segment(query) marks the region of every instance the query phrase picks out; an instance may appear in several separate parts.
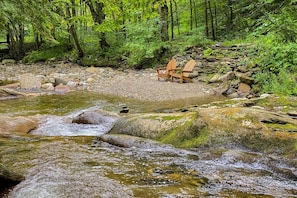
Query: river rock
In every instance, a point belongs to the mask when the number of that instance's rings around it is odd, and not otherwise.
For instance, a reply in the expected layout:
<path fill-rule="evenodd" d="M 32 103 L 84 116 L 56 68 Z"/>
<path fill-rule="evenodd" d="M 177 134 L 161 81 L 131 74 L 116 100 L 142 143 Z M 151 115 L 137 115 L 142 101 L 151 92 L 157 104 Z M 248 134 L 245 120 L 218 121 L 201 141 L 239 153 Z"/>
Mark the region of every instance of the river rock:
<path fill-rule="evenodd" d="M 21 175 L 10 170 L 2 164 L 0 162 L 0 183 L 2 184 L 13 183 L 17 183 L 23 180 L 24 180 L 24 176 Z"/>
<path fill-rule="evenodd" d="M 23 89 L 40 89 L 41 87 L 41 83 L 40 79 L 36 77 L 32 74 L 31 73 L 27 73 L 20 76 L 20 88 Z"/>
<path fill-rule="evenodd" d="M 250 77 L 245 75 L 241 75 L 239 78 L 241 82 L 247 84 L 247 85 L 251 85 L 255 83 L 254 82 L 253 78 Z"/>
<path fill-rule="evenodd" d="M 238 94 L 242 96 L 245 96 L 249 94 L 251 90 L 251 88 L 248 84 L 242 83 L 240 83 L 238 87 Z"/>
<path fill-rule="evenodd" d="M 54 88 L 54 91 L 58 93 L 63 94 L 70 92 L 70 87 L 66 85 L 61 84 L 59 85 Z"/>
<path fill-rule="evenodd" d="M 29 118 L 23 117 L 16 117 L 0 116 L 0 124 L 1 122 L 0 129 L 0 133 L 9 133 L 13 132 L 20 133 L 27 133 L 36 128 L 38 124 L 37 123 L 35 120 Z"/>
<path fill-rule="evenodd" d="M 185 125 L 188 121 L 192 120 L 196 113 L 190 112 L 185 113 L 172 113 L 169 115 L 165 113 L 147 114 L 133 114 L 129 116 L 122 118 L 115 122 L 115 125 L 109 133 L 114 134 L 123 134 L 141 137 L 150 138 L 155 138 L 159 137 L 163 135 L 168 131 L 172 130 L 178 127 Z"/>
<path fill-rule="evenodd" d="M 13 59 L 3 59 L 2 62 L 2 64 L 7 65 L 12 65 L 16 63 L 17 62 Z"/>
<path fill-rule="evenodd" d="M 85 124 L 98 124 L 113 123 L 117 118 L 114 116 L 104 115 L 103 113 L 94 111 L 87 111 L 78 115 L 77 117 L 73 118 L 72 123 Z"/>
<path fill-rule="evenodd" d="M 63 85 L 67 85 L 67 80 L 60 78 L 55 78 L 54 81 L 54 85 L 55 87 L 61 84 Z"/>
<path fill-rule="evenodd" d="M 211 83 L 222 82 L 232 80 L 236 77 L 235 76 L 234 72 L 231 71 L 223 75 L 217 74 L 210 79 L 209 82 Z"/>

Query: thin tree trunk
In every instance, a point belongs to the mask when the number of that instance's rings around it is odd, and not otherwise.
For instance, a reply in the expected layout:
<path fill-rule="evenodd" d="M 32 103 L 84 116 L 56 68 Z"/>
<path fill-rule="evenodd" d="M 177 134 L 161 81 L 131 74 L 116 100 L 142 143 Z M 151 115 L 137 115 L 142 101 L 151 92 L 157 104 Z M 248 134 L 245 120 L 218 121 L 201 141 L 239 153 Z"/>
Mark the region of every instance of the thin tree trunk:
<path fill-rule="evenodd" d="M 217 39 L 216 38 L 215 30 L 214 23 L 214 19 L 213 15 L 210 1 L 208 1 L 210 15 L 211 23 L 212 37 L 213 40 Z"/>
<path fill-rule="evenodd" d="M 80 45 L 76 30 L 75 25 L 71 22 L 70 21 L 69 30 L 70 34 L 74 42 L 74 44 L 77 50 L 77 54 L 79 59 L 81 59 L 84 55 L 84 53 Z M 70 12 L 70 7 L 68 4 L 66 7 L 66 15 L 69 19 L 74 16 L 76 16 L 72 14 L 76 14 L 76 12 L 74 6 L 74 0 L 72 0 L 72 9 Z"/>
<path fill-rule="evenodd" d="M 208 0 L 205 0 L 204 3 L 205 11 L 204 9 L 205 13 L 205 33 L 206 37 L 209 37 L 209 33 L 208 20 Z"/>
<path fill-rule="evenodd" d="M 190 30 L 194 29 L 193 28 L 193 5 L 192 0 L 189 0 L 190 6 Z"/>
<path fill-rule="evenodd" d="M 163 41 L 167 41 L 169 40 L 168 27 L 168 7 L 166 3 L 165 1 L 164 4 L 160 6 L 160 11 L 159 9 L 161 21 L 161 40 Z"/>
<path fill-rule="evenodd" d="M 171 25 L 171 38 L 173 41 L 174 37 L 174 23 L 173 8 L 172 1 L 170 0 L 170 11 Z"/>
<path fill-rule="evenodd" d="M 87 4 L 89 8 L 94 22 L 99 24 L 99 25 L 103 23 L 105 19 L 105 15 L 103 11 L 104 4 L 100 2 L 95 2 L 95 7 L 93 4 L 90 0 L 87 0 L 86 3 Z M 105 33 L 101 32 L 99 34 L 99 44 L 102 50 L 103 49 L 108 49 L 110 46 L 107 41 L 105 35 Z"/>
<path fill-rule="evenodd" d="M 194 0 L 193 3 L 194 12 L 194 16 L 195 28 L 199 27 L 198 26 L 198 21 L 197 8 L 196 1 Z"/>
<path fill-rule="evenodd" d="M 234 15 L 233 10 L 233 5 L 232 0 L 228 0 L 229 11 L 230 13 L 229 20 L 229 24 L 231 31 L 233 28 L 233 19 Z"/>
<path fill-rule="evenodd" d="M 175 7 L 176 20 L 178 32 L 179 35 L 180 33 L 180 28 L 179 19 L 178 13 L 177 9 L 178 11 L 177 7 L 178 8 L 177 4 L 175 0 L 173 0 Z"/>

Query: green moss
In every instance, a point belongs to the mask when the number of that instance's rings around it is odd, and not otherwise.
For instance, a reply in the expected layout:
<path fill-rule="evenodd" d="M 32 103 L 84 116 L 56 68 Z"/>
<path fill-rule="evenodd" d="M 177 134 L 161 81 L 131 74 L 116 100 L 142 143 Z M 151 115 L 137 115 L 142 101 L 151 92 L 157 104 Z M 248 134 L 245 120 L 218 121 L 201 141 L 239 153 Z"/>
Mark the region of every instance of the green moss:
<path fill-rule="evenodd" d="M 278 137 L 277 135 L 272 135 L 268 137 L 260 133 L 248 133 L 241 137 L 240 138 L 240 144 L 247 148 L 257 152 L 274 153 L 286 154 L 287 155 L 294 154 L 296 149 L 296 139 L 290 138 L 292 139 Z"/>
<path fill-rule="evenodd" d="M 296 125 L 288 124 L 266 124 L 267 127 L 275 131 L 280 131 L 293 132 L 297 132 L 297 127 Z"/>
<path fill-rule="evenodd" d="M 6 79 L 2 80 L 0 80 L 0 86 L 8 85 L 9 84 L 16 83 L 17 81 L 10 80 Z"/>
<path fill-rule="evenodd" d="M 207 128 L 204 128 L 197 137 L 190 139 L 184 141 L 181 146 L 183 148 L 190 148 L 199 147 L 205 145 L 209 139 L 209 135 L 208 130 Z"/>
<path fill-rule="evenodd" d="M 177 147 L 187 148 L 198 147 L 205 144 L 207 142 L 208 138 L 208 129 L 207 125 L 192 124 L 198 118 L 198 114 L 194 114 L 192 118 L 181 126 L 169 131 L 158 140 L 164 143 L 168 143 L 173 145 Z"/>
<path fill-rule="evenodd" d="M 184 117 L 185 116 L 170 115 L 172 116 L 149 116 L 148 119 L 160 120 L 164 121 L 173 120 L 178 120 Z"/>

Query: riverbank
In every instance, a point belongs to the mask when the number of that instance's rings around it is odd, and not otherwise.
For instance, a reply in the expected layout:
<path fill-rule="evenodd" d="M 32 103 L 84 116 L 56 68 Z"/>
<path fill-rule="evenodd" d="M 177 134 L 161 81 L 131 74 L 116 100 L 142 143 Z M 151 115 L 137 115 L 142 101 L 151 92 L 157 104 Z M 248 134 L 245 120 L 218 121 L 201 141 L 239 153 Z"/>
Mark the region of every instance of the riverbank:
<path fill-rule="evenodd" d="M 57 81 L 67 86 L 67 90 L 86 90 L 96 92 L 103 94 L 113 95 L 149 101 L 162 101 L 183 99 L 196 97 L 199 98 L 216 94 L 219 84 L 208 84 L 200 80 L 199 76 L 195 78 L 193 83 L 186 83 L 180 84 L 178 81 L 170 82 L 163 80 L 158 81 L 157 77 L 157 73 L 155 69 L 147 69 L 139 71 L 131 69 L 113 69 L 108 67 L 104 68 L 94 67 L 83 67 L 75 64 L 59 62 L 59 63 L 48 64 L 44 63 L 34 64 L 22 64 L 0 65 L 1 73 L 1 80 L 18 82 L 8 86 L 16 91 L 26 92 L 30 92 L 30 89 L 25 90 L 20 88 L 19 82 L 23 75 L 30 73 L 41 81 L 42 87 L 39 92 L 50 92 L 55 90 L 54 85 Z M 38 94 L 35 88 L 33 93 Z"/>

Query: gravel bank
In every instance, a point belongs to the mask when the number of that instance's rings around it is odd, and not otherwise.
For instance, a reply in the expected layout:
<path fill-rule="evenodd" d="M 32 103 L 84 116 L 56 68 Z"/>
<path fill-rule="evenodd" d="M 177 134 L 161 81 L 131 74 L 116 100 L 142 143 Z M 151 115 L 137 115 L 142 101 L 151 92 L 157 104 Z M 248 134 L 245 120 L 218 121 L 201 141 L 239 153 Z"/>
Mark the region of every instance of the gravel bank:
<path fill-rule="evenodd" d="M 1 72 L 1 76 L 0 80 L 14 80 L 18 81 L 21 75 L 27 73 L 31 73 L 40 78 L 45 82 L 54 82 L 56 78 L 60 78 L 73 82 L 77 85 L 71 88 L 73 89 L 80 90 L 87 90 L 105 94 L 109 94 L 132 98 L 150 101 L 160 101 L 173 100 L 197 97 L 204 97 L 212 95 L 215 93 L 215 86 L 199 81 L 199 77 L 195 79 L 193 83 L 186 83 L 180 84 L 178 81 L 174 82 L 158 81 L 156 70 L 152 69 L 137 71 L 129 69 L 125 70 L 120 70 L 108 68 L 82 67 L 74 64 L 66 63 L 56 63 L 54 64 L 37 64 L 27 65 L 23 64 L 11 65 L 0 65 Z"/>

